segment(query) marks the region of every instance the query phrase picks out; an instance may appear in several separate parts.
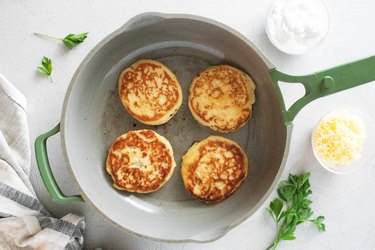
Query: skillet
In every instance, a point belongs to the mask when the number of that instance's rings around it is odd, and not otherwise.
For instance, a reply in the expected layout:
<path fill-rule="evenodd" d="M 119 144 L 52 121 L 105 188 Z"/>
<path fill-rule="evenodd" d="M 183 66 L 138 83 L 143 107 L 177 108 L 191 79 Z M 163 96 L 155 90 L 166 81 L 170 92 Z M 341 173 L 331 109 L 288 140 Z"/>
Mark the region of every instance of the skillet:
<path fill-rule="evenodd" d="M 123 26 L 102 40 L 85 58 L 73 76 L 65 97 L 60 123 L 50 131 L 38 137 L 35 143 L 37 163 L 43 180 L 53 200 L 63 204 L 80 201 L 89 202 L 105 216 L 128 232 L 147 238 L 171 242 L 206 242 L 216 240 L 233 228 L 251 216 L 260 208 L 276 186 L 283 171 L 289 149 L 293 119 L 304 106 L 315 99 L 375 80 L 375 57 L 372 57 L 305 76 L 291 76 L 278 71 L 249 40 L 228 26 L 206 18 L 190 15 L 151 13 L 145 13 L 132 18 Z M 229 64 L 246 72 L 253 78 L 256 85 L 256 101 L 251 119 L 242 129 L 224 136 L 240 144 L 249 156 L 249 175 L 238 191 L 226 200 L 217 204 L 207 205 L 191 197 L 184 189 L 179 169 L 181 157 L 194 142 L 216 133 L 207 128 L 201 126 L 194 120 L 187 107 L 187 96 L 189 84 L 194 76 L 208 67 L 220 64 Z M 174 149 L 177 167 L 170 181 L 157 192 L 145 195 L 117 191 L 113 188 L 111 179 L 105 170 L 105 162 L 108 149 L 117 136 L 131 130 L 144 128 L 153 129 L 170 141 Z M 184 95 L 184 101 L 178 113 L 166 124 L 158 126 L 143 125 L 130 116 L 123 108 L 117 94 L 117 79 L 121 70 L 141 58 L 150 58 L 158 60 L 165 64 L 175 73 L 181 84 Z M 61 141 L 66 162 L 81 191 L 80 195 L 67 196 L 59 188 L 53 176 L 48 160 L 46 143 L 47 139 L 61 130 Z M 295 84 L 302 83 L 307 93 L 288 109 L 285 108 L 282 95 L 278 85 L 279 81 Z"/>

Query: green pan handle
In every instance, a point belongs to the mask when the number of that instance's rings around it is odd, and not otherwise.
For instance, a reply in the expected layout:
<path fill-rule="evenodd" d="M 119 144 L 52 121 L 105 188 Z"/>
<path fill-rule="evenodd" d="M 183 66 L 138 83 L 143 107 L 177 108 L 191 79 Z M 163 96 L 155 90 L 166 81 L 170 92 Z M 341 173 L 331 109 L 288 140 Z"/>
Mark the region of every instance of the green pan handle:
<path fill-rule="evenodd" d="M 65 204 L 72 203 L 70 202 L 84 201 L 80 195 L 67 196 L 63 194 L 58 185 L 52 173 L 48 158 L 46 144 L 47 139 L 60 131 L 60 123 L 49 132 L 48 132 L 37 137 L 35 143 L 35 147 L 36 159 L 40 174 L 43 181 L 48 191 L 52 198 L 56 203 Z"/>
<path fill-rule="evenodd" d="M 319 98 L 370 82 L 375 80 L 375 56 L 373 56 L 368 58 L 346 64 L 312 74 L 301 76 L 291 76 L 278 71 L 272 68 L 269 72 L 274 84 L 279 99 L 281 104 L 285 122 L 287 125 L 291 124 L 298 112 L 306 105 L 312 101 Z M 299 83 L 303 84 L 306 92 L 304 96 L 298 100 L 287 110 L 286 110 L 282 95 L 278 83 L 280 81 L 290 83 Z"/>

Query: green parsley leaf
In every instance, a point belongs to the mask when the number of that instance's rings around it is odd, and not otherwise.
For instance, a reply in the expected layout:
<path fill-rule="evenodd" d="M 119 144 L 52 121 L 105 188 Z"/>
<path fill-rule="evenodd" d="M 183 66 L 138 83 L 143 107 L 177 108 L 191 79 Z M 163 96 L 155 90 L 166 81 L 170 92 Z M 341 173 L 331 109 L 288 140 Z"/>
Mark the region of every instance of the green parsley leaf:
<path fill-rule="evenodd" d="M 285 240 L 294 240 L 297 238 L 293 235 L 287 235 L 282 239 Z"/>
<path fill-rule="evenodd" d="M 320 232 L 324 232 L 325 230 L 325 224 L 323 224 L 323 222 L 325 218 L 324 216 L 320 216 L 318 217 L 314 220 L 311 220 L 311 222 L 315 224 Z"/>
<path fill-rule="evenodd" d="M 300 175 L 289 175 L 287 180 L 281 181 L 277 191 L 279 198 L 274 199 L 270 204 L 270 207 L 267 209 L 276 223 L 276 236 L 272 244 L 268 249 L 275 249 L 280 241 L 285 240 L 292 240 L 296 239 L 294 234 L 298 225 L 303 223 L 309 221 L 316 225 L 319 231 L 325 231 L 325 226 L 323 223 L 324 217 L 320 216 L 315 219 L 309 220 L 314 213 L 310 207 L 312 201 L 307 198 L 312 192 L 310 188 L 311 187 L 309 181 L 310 173 L 304 173 Z"/>
<path fill-rule="evenodd" d="M 71 49 L 72 48 L 83 42 L 87 37 L 88 32 L 84 32 L 86 33 L 78 34 L 70 34 L 68 35 L 62 40 L 65 45 L 69 48 Z"/>
<path fill-rule="evenodd" d="M 279 220 L 279 216 L 281 211 L 283 207 L 283 203 L 279 198 L 275 198 L 270 204 L 270 209 L 268 210 L 272 213 L 271 214 L 275 221 L 277 221 Z"/>
<path fill-rule="evenodd" d="M 42 67 L 37 67 L 37 70 L 41 73 L 47 75 L 47 76 L 51 74 L 44 68 Z"/>
<path fill-rule="evenodd" d="M 39 72 L 49 77 L 52 82 L 51 74 L 52 72 L 52 63 L 51 59 L 48 59 L 50 58 L 44 56 L 42 59 L 42 68 L 41 66 L 37 67 L 38 72 Z"/>
<path fill-rule="evenodd" d="M 73 48 L 84 41 L 87 38 L 88 32 L 84 32 L 86 33 L 78 34 L 69 34 L 64 38 L 58 38 L 47 35 L 42 34 L 38 33 L 34 33 L 34 34 L 45 37 L 53 39 L 62 41 L 66 47 L 70 48 L 71 49 Z"/>
<path fill-rule="evenodd" d="M 280 229 L 280 233 L 278 237 L 279 237 L 280 240 L 294 240 L 295 238 L 294 234 L 296 229 L 296 226 L 294 225 L 290 225 L 289 227 L 285 226 Z"/>
<path fill-rule="evenodd" d="M 286 181 L 282 181 L 279 185 L 278 192 L 279 198 L 286 202 L 290 202 L 294 196 L 294 195 L 296 191 L 296 188 L 293 183 L 292 185 L 291 183 Z"/>
<path fill-rule="evenodd" d="M 303 174 L 297 177 L 297 182 L 298 188 L 302 188 L 305 183 L 309 183 L 309 181 L 310 173 L 303 173 Z M 310 187 L 310 184 L 308 184 L 308 187 Z"/>

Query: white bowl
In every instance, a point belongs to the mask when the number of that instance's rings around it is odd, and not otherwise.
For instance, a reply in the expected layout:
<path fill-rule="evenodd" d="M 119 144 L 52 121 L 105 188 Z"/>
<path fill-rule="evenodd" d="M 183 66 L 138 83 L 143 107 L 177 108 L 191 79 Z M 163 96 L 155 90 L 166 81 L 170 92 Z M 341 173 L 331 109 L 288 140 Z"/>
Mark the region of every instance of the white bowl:
<path fill-rule="evenodd" d="M 374 128 L 375 130 L 374 121 L 367 114 L 356 108 L 350 107 L 341 107 L 330 112 L 321 118 L 315 127 L 311 135 L 311 142 L 313 151 L 316 158 L 322 167 L 331 172 L 337 174 L 349 174 L 361 169 L 375 162 L 375 157 L 374 151 L 375 145 L 375 135 Z M 325 160 L 321 158 L 315 147 L 314 140 L 314 135 L 321 121 L 327 117 L 335 113 L 344 111 L 351 115 L 355 116 L 361 119 L 363 122 L 366 136 L 363 143 L 363 148 L 360 153 L 361 157 L 346 164 L 336 164 Z"/>
<path fill-rule="evenodd" d="M 330 24 L 329 12 L 322 0 L 276 0 L 271 6 L 268 10 L 265 25 L 265 29 L 268 36 L 272 44 L 281 51 L 288 54 L 292 55 L 296 55 L 303 54 L 315 47 L 323 41 L 326 36 L 327 36 Z M 284 36 L 280 36 L 280 29 L 276 30 L 275 28 L 272 28 L 272 14 L 276 11 L 280 10 L 282 5 L 286 5 L 288 6 L 284 12 L 288 12 L 284 16 L 291 17 L 293 14 L 290 9 L 297 9 L 299 4 L 305 1 L 313 2 L 317 5 L 315 6 L 319 16 L 314 19 L 323 20 L 320 28 L 321 32 L 320 36 L 319 36 L 314 39 L 309 39 L 308 44 L 302 45 L 299 41 L 305 36 L 299 35 L 294 41 L 292 38 L 297 36 L 294 33 L 284 30 Z M 306 13 L 302 13 L 302 11 L 307 11 L 303 8 L 300 8 L 304 10 L 299 10 L 294 12 L 294 20 L 299 20 L 306 17 Z M 294 25 L 289 22 L 279 22 L 282 28 L 284 28 L 288 25 Z M 278 15 L 277 20 L 279 21 L 283 18 Z"/>

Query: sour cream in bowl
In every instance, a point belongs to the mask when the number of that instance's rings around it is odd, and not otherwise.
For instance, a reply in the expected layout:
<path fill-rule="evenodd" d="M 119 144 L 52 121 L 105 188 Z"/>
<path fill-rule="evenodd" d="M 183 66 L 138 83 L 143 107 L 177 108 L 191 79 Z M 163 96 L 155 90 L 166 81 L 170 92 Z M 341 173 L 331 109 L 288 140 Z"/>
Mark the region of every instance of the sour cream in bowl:
<path fill-rule="evenodd" d="M 310 49 L 319 44 L 327 35 L 329 27 L 329 16 L 328 11 L 322 0 L 276 0 L 269 10 L 267 15 L 265 27 L 268 36 L 272 44 L 280 50 L 288 54 L 294 55 L 306 53 Z"/>

